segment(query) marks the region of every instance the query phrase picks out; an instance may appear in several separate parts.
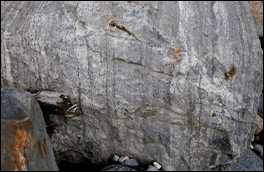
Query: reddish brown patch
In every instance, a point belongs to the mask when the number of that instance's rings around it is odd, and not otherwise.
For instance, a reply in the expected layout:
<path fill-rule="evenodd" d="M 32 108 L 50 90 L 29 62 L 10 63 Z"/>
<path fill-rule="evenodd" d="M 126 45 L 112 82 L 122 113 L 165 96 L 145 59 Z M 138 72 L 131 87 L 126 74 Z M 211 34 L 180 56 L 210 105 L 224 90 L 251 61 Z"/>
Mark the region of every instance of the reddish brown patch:
<path fill-rule="evenodd" d="M 13 143 L 11 147 L 12 147 L 13 154 L 17 163 L 17 168 L 21 170 L 22 171 L 27 171 L 27 168 L 25 163 L 27 159 L 26 158 L 24 155 L 24 149 L 27 145 L 27 131 L 23 129 L 22 130 L 18 129 L 16 129 L 15 134 L 15 143 Z"/>
<path fill-rule="evenodd" d="M 177 47 L 175 47 L 175 52 L 174 52 L 177 57 L 179 58 L 181 55 L 181 50 Z"/>
<path fill-rule="evenodd" d="M 63 8 L 67 9 L 68 7 L 68 5 L 65 5 Z"/>
<path fill-rule="evenodd" d="M 1 151 L 2 155 L 1 162 L 1 170 L 4 171 L 24 171 L 28 170 L 26 164 L 27 159 L 24 154 L 25 147 L 27 149 L 31 149 L 32 147 L 32 142 L 31 137 L 33 134 L 33 128 L 31 120 L 28 118 L 25 119 L 20 121 L 14 120 L 9 120 L 2 124 L 1 129 L 1 138 L 5 138 L 4 141 L 1 141 Z"/>
<path fill-rule="evenodd" d="M 41 155 L 42 160 L 43 159 L 43 155 L 41 146 L 41 142 L 39 141 L 37 141 L 39 151 Z"/>
<path fill-rule="evenodd" d="M 263 113 L 262 115 L 259 111 L 258 114 L 262 119 L 263 117 Z"/>
<path fill-rule="evenodd" d="M 215 117 L 217 115 L 215 113 L 211 116 Z"/>
<path fill-rule="evenodd" d="M 229 80 L 229 77 L 233 76 L 236 72 L 236 68 L 235 67 L 231 69 L 228 73 L 226 71 L 225 76 L 226 76 L 225 80 Z"/>
<path fill-rule="evenodd" d="M 131 4 L 133 1 L 127 1 L 127 3 Z"/>
<path fill-rule="evenodd" d="M 28 88 L 30 89 L 25 90 L 31 93 L 32 94 L 37 93 L 39 91 L 33 88 Z"/>
<path fill-rule="evenodd" d="M 143 5 L 142 8 L 145 8 Z"/>
<path fill-rule="evenodd" d="M 251 9 L 255 22 L 263 22 L 263 2 L 261 1 L 249 1 L 249 3 L 251 7 Z"/>

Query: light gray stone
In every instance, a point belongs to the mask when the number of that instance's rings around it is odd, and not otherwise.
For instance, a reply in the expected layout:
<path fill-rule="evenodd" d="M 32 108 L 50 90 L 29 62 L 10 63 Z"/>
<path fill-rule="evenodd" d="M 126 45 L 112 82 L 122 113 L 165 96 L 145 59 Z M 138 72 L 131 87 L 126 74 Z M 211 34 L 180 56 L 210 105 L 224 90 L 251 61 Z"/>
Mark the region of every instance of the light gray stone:
<path fill-rule="evenodd" d="M 121 163 L 125 160 L 129 159 L 129 157 L 127 156 L 123 156 L 119 158 L 119 162 Z"/>
<path fill-rule="evenodd" d="M 149 164 L 154 161 L 159 162 L 164 170 L 219 170 L 228 169 L 237 159 L 244 155 L 256 128 L 256 118 L 259 100 L 263 85 L 263 55 L 249 3 L 245 1 L 231 2 L 192 1 L 150 2 L 129 2 L 53 1 L 1 1 L 1 85 L 25 89 L 32 87 L 38 90 L 50 90 L 68 94 L 74 104 L 78 104 L 82 115 L 72 118 L 49 114 L 47 116 L 57 127 L 51 137 L 57 162 L 66 158 L 63 154 L 74 156 L 78 154 L 77 162 L 87 159 L 92 163 L 107 163 L 109 157 L 116 154 L 132 157 L 143 163 Z M 234 75 L 227 80 L 225 76 L 233 67 L 237 68 Z M 68 161 L 74 161 L 70 157 Z"/>

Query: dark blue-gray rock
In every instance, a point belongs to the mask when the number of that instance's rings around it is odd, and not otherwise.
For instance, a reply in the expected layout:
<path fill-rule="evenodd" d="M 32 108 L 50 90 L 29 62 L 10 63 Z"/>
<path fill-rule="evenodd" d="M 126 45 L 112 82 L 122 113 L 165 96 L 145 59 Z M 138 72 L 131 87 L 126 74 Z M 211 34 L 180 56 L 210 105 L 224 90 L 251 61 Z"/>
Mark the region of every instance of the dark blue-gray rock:
<path fill-rule="evenodd" d="M 263 145 L 259 144 L 254 144 L 254 150 L 260 157 L 261 158 L 263 159 Z"/>
<path fill-rule="evenodd" d="M 127 159 L 123 161 L 122 164 L 123 166 L 136 167 L 140 164 L 136 161 L 138 160 L 132 159 Z"/>
<path fill-rule="evenodd" d="M 230 170 L 231 171 L 263 171 L 263 160 L 251 150 L 249 149 L 245 157 L 241 158 L 237 163 L 233 164 Z"/>
<path fill-rule="evenodd" d="M 66 159 L 65 154 L 70 157 L 68 162 L 78 153 L 77 161 L 89 160 L 91 163 L 102 164 L 115 154 L 128 156 L 137 159 L 139 163 L 150 164 L 154 161 L 159 162 L 164 170 L 215 170 L 228 169 L 238 158 L 243 157 L 256 129 L 256 119 L 260 96 L 263 86 L 263 54 L 255 24 L 248 1 L 175 1 L 165 2 L 129 1 L 125 2 L 61 1 L 1 1 L 1 87 L 8 86 L 23 89 L 34 88 L 38 90 L 50 90 L 64 93 L 69 95 L 73 103 L 78 105 L 83 115 L 71 118 L 49 114 L 49 120 L 58 125 L 51 137 L 57 160 Z"/>
<path fill-rule="evenodd" d="M 44 121 L 42 112 L 39 105 L 31 94 L 25 91 L 14 88 L 1 88 L 1 171 L 57 171 L 59 170 L 56 163 L 50 139 L 47 134 Z"/>
<path fill-rule="evenodd" d="M 137 170 L 124 166 L 123 166 L 119 164 L 112 164 L 114 165 L 110 165 L 105 167 L 100 171 L 135 171 Z"/>
<path fill-rule="evenodd" d="M 148 167 L 146 171 L 161 171 L 159 170 L 154 166 L 152 165 L 148 165 Z"/>

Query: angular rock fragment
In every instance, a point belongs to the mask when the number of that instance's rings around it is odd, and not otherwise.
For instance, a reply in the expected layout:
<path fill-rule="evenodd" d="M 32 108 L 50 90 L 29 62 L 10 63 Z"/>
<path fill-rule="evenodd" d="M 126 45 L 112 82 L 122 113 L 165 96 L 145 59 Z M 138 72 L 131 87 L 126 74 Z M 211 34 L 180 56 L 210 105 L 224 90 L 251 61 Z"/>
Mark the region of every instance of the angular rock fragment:
<path fill-rule="evenodd" d="M 70 106 L 71 104 L 69 95 L 63 94 L 65 93 L 61 93 L 50 91 L 41 91 L 34 95 L 34 96 L 37 101 L 40 105 L 43 112 L 43 113 L 47 114 L 51 114 L 62 115 L 66 117 L 71 117 L 80 116 L 81 114 L 77 105 L 77 104 Z"/>
<path fill-rule="evenodd" d="M 122 162 L 126 160 L 130 158 L 127 156 L 123 156 L 119 158 L 119 162 L 122 163 L 124 163 Z"/>

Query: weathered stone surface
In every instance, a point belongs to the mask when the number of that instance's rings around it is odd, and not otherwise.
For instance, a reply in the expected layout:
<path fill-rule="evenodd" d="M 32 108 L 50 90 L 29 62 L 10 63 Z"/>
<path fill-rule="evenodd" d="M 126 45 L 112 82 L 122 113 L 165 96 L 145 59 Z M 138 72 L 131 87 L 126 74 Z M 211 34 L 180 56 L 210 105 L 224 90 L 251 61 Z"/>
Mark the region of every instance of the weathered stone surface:
<path fill-rule="evenodd" d="M 241 158 L 237 163 L 233 164 L 230 170 L 231 171 L 263 171 L 263 160 L 251 150 L 249 149 L 245 157 Z"/>
<path fill-rule="evenodd" d="M 152 165 L 148 165 L 147 171 L 161 171 L 159 170 L 154 166 Z"/>
<path fill-rule="evenodd" d="M 112 164 L 114 165 L 110 165 L 102 169 L 101 171 L 137 171 L 133 169 L 125 166 L 123 166 L 119 164 Z"/>
<path fill-rule="evenodd" d="M 263 37 L 263 1 L 249 1 L 252 13 L 253 14 L 254 20 L 256 24 L 257 32 L 259 36 L 259 37 Z"/>
<path fill-rule="evenodd" d="M 45 170 L 50 171 L 59 171 L 56 163 L 50 139 L 47 134 L 43 117 L 43 115 L 40 109 L 39 105 L 31 94 L 21 90 L 14 88 L 1 88 L 1 171 L 41 171 Z"/>
<path fill-rule="evenodd" d="M 125 160 L 129 159 L 129 157 L 127 156 L 123 156 L 119 158 L 119 162 L 121 163 Z"/>
<path fill-rule="evenodd" d="M 67 159 L 64 154 L 70 157 L 68 161 L 80 162 L 87 159 L 94 163 L 106 163 L 108 158 L 115 154 L 128 156 L 137 159 L 139 163 L 149 164 L 154 161 L 159 162 L 164 170 L 225 170 L 240 157 L 243 156 L 256 129 L 256 119 L 259 100 L 263 85 L 263 54 L 250 7 L 248 2 L 133 2 L 73 2 L 37 1 L 7 2 L 1 1 L 1 86 L 12 86 L 23 89 L 34 88 L 38 90 L 46 89 L 69 94 L 74 103 L 78 103 L 82 112 L 81 116 L 69 119 L 56 115 L 47 115 L 52 122 L 58 125 L 51 139 L 55 150 L 56 160 Z M 230 72 L 235 67 L 234 74 L 226 79 L 225 73 Z"/>
<path fill-rule="evenodd" d="M 123 166 L 135 167 L 139 165 L 140 164 L 136 161 L 138 160 L 132 159 L 126 159 L 128 160 L 124 160 L 122 163 Z"/>
<path fill-rule="evenodd" d="M 254 144 L 254 150 L 263 160 L 263 145 L 259 144 Z"/>

